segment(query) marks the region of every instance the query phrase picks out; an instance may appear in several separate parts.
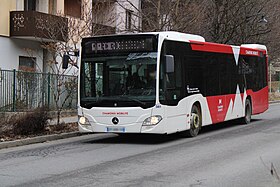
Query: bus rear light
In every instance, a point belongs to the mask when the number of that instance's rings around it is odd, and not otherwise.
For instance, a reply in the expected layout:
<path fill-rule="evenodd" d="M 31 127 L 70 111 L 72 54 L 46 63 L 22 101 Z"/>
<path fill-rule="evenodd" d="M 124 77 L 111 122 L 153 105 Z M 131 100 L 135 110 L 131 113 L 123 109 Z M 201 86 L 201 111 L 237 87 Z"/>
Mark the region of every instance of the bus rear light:
<path fill-rule="evenodd" d="M 148 126 L 157 125 L 162 119 L 162 117 L 158 115 L 154 115 L 156 116 L 152 116 L 145 119 L 143 123 L 143 126 Z"/>

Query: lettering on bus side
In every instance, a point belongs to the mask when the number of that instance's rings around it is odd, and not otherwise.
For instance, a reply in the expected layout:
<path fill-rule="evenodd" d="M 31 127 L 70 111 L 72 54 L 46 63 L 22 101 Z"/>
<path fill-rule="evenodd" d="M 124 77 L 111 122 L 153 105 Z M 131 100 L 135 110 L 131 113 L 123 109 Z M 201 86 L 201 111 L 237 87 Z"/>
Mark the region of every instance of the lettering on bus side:
<path fill-rule="evenodd" d="M 259 52 L 257 51 L 255 51 L 245 50 L 246 55 L 254 55 L 259 56 Z"/>
<path fill-rule="evenodd" d="M 128 112 L 102 112 L 102 115 L 128 115 Z"/>
<path fill-rule="evenodd" d="M 187 92 L 188 94 L 195 93 L 199 93 L 200 92 L 199 88 L 190 88 L 188 84 L 187 87 Z"/>

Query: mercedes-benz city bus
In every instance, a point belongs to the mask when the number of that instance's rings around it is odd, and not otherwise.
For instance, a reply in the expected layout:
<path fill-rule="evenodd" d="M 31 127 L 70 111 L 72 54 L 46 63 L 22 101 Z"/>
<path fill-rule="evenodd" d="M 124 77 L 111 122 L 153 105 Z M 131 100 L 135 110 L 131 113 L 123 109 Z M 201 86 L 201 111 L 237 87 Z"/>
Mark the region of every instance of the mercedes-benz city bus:
<path fill-rule="evenodd" d="M 153 33 L 144 33 L 83 38 L 81 45 L 78 104 L 79 126 L 80 132 L 137 133 L 169 134 L 182 131 L 186 135 L 195 137 L 203 126 L 240 118 L 245 123 L 249 123 L 252 115 L 262 113 L 268 109 L 267 57 L 267 50 L 265 46 L 257 44 L 248 44 L 236 46 L 205 42 L 204 38 L 200 36 L 175 32 L 157 32 Z"/>

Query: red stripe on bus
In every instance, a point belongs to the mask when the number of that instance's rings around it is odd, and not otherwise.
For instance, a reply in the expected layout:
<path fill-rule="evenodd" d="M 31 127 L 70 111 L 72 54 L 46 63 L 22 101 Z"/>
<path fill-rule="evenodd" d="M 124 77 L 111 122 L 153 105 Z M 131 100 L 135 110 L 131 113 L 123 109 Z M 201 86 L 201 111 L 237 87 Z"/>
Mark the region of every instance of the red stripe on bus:
<path fill-rule="evenodd" d="M 202 42 L 194 41 L 190 41 L 190 43 L 192 50 L 197 51 L 211 52 L 220 53 L 233 54 L 232 46 L 224 44 L 220 44 L 208 42 Z M 260 56 L 260 52 L 264 53 L 262 54 L 265 55 L 268 53 L 264 50 L 261 50 L 248 48 L 240 47 L 240 55 L 253 56 Z"/>
<path fill-rule="evenodd" d="M 230 102 L 232 99 L 232 108 L 236 104 L 235 101 L 237 94 L 230 94 L 228 95 L 223 95 L 206 97 L 210 114 L 211 115 L 212 123 L 217 123 L 225 121 L 226 116 L 228 109 L 229 111 Z M 267 110 L 268 108 L 268 87 L 266 87 L 256 92 L 254 92 L 251 90 L 247 90 L 247 96 L 251 96 L 252 108 L 253 109 L 252 114 L 258 114 L 263 112 Z M 241 93 L 242 106 L 244 107 L 244 102 L 243 104 L 244 98 L 244 93 Z M 236 116 L 233 117 L 236 118 Z"/>
<path fill-rule="evenodd" d="M 211 52 L 222 53 L 233 54 L 233 51 L 231 46 L 229 45 L 220 44 L 205 42 L 192 42 L 192 40 L 190 44 L 192 49 L 192 50 L 199 51 Z"/>

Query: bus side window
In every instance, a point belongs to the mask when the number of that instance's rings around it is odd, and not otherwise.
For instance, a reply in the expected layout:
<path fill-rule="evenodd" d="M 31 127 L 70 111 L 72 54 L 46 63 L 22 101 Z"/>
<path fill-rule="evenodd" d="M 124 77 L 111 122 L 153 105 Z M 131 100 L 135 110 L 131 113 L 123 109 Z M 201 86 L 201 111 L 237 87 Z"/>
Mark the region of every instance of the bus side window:
<path fill-rule="evenodd" d="M 186 43 L 173 41 L 165 40 L 162 47 L 161 62 L 162 75 L 161 76 L 160 88 L 162 91 L 162 98 L 164 98 L 163 102 L 164 104 L 175 105 L 179 102 L 179 100 L 183 98 L 182 73 L 182 65 L 183 55 L 186 51 Z M 165 71 L 164 62 L 164 56 L 166 55 L 172 55 L 174 58 L 174 72 L 167 72 Z"/>
<path fill-rule="evenodd" d="M 232 84 L 230 80 L 231 80 L 231 76 L 230 71 L 232 70 L 231 67 L 231 63 L 234 63 L 234 60 L 231 54 L 231 58 L 228 58 L 228 55 L 224 54 L 219 58 L 219 78 L 220 90 L 222 95 L 229 94 L 231 93 L 231 84 Z"/>
<path fill-rule="evenodd" d="M 201 52 L 196 52 L 192 51 L 191 53 L 184 57 L 184 64 L 185 76 L 186 94 L 188 95 L 200 93 L 203 95 L 205 94 L 205 84 L 204 73 L 205 69 L 204 67 L 205 63 L 203 59 L 204 54 Z"/>
<path fill-rule="evenodd" d="M 219 76 L 219 63 L 220 65 L 217 54 L 213 54 L 209 53 L 208 55 L 207 53 L 205 60 L 207 64 L 206 66 L 207 70 L 206 73 L 206 84 L 207 96 L 209 96 L 220 95 L 221 91 L 220 89 Z"/>
<path fill-rule="evenodd" d="M 263 88 L 264 86 L 264 81 L 262 81 L 267 79 L 264 76 L 265 73 L 261 62 L 259 57 L 251 56 L 242 56 L 240 61 L 239 62 L 239 76 L 244 78 L 246 80 L 241 80 L 246 82 L 245 83 L 247 84 L 243 85 L 247 88 L 245 89 L 252 89 L 253 91 L 257 91 Z"/>

